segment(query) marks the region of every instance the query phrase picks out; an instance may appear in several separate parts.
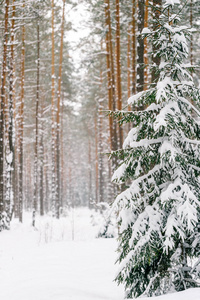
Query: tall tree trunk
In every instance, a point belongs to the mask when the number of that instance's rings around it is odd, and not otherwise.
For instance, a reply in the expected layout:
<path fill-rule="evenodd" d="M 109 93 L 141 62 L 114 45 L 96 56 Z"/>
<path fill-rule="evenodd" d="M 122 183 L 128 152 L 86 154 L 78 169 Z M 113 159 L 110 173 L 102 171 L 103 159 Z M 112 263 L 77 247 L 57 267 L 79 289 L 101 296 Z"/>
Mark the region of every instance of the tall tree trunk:
<path fill-rule="evenodd" d="M 51 70 L 52 68 L 51 75 L 51 80 L 52 78 L 51 85 L 51 106 L 52 122 L 52 126 L 51 130 L 52 134 L 52 160 L 52 183 L 51 187 L 52 199 L 52 208 L 53 214 L 55 217 L 56 211 L 56 173 L 55 162 L 56 164 L 55 155 L 55 131 L 56 127 L 55 122 L 55 49 L 54 30 L 54 0 L 52 0 L 51 3 L 51 7 L 52 15 L 51 22 L 52 36 L 51 34 L 52 42 L 52 55 Z"/>
<path fill-rule="evenodd" d="M 5 145 L 5 167 L 6 165 L 5 174 L 5 206 L 4 204 L 7 217 L 7 221 L 8 227 L 12 215 L 13 201 L 12 177 L 13 173 L 12 171 L 13 169 L 14 148 L 13 137 L 13 105 L 14 83 L 14 30 L 15 24 L 14 20 L 15 12 L 15 5 L 13 5 L 12 11 L 11 32 L 10 49 L 10 53 L 8 65 L 9 71 L 8 75 L 9 81 L 9 96 L 6 96 L 5 101 L 4 113 L 5 123 L 5 137 L 4 141 Z"/>
<path fill-rule="evenodd" d="M 23 220 L 23 143 L 24 123 L 24 90 L 25 70 L 25 26 L 23 23 L 22 28 L 22 38 L 21 67 L 21 86 L 20 105 L 20 114 L 19 119 L 20 117 L 19 132 L 19 209 L 19 221 L 22 222 Z M 22 5 L 23 9 L 23 13 L 25 9 L 25 2 L 24 0 Z"/>
<path fill-rule="evenodd" d="M 117 73 L 116 77 L 117 81 L 116 88 L 117 86 L 117 108 L 118 110 L 122 110 L 122 97 L 121 78 L 121 60 L 120 41 L 120 7 L 119 0 L 116 0 L 116 65 Z M 122 127 L 118 125 L 118 131 L 119 147 L 122 148 L 123 140 L 123 132 Z"/>
<path fill-rule="evenodd" d="M 62 18 L 61 31 L 60 50 L 59 67 L 58 84 L 58 88 L 57 107 L 57 112 L 56 123 L 57 125 L 56 130 L 57 128 L 56 135 L 56 160 L 57 180 L 57 198 L 56 213 L 56 217 L 59 218 L 60 211 L 61 197 L 61 184 L 60 155 L 60 110 L 61 92 L 62 72 L 63 51 L 63 45 L 64 29 L 64 25 L 65 17 L 64 19 L 65 13 L 65 0 L 63 0 L 63 7 Z"/>
<path fill-rule="evenodd" d="M 145 38 L 144 41 L 144 90 L 146 90 L 148 86 L 148 49 L 147 38 Z M 149 6 L 148 8 L 149 2 L 149 0 L 145 0 L 145 6 L 144 23 L 144 27 L 147 28 L 148 26 L 148 12 Z"/>
<path fill-rule="evenodd" d="M 110 1 L 108 0 L 104 0 L 105 6 L 105 22 L 107 31 L 106 38 L 106 50 L 107 70 L 107 74 L 108 96 L 108 107 L 110 111 L 114 111 L 116 110 L 115 95 L 115 84 L 114 63 L 113 51 L 112 40 L 111 20 L 110 13 Z M 117 149 L 117 131 L 116 120 L 114 120 L 112 116 L 109 116 L 109 122 L 110 138 L 111 150 L 113 151 Z M 115 169 L 116 165 L 116 160 L 114 157 L 112 160 L 112 168 Z"/>
<path fill-rule="evenodd" d="M 40 160 L 39 169 L 39 190 L 40 208 L 40 215 L 43 216 L 44 214 L 44 134 L 43 121 L 41 121 L 40 134 L 40 145 L 39 150 L 40 148 L 39 155 Z M 41 120 L 43 120 L 44 110 L 43 102 L 43 98 L 42 96 L 41 111 Z"/>
<path fill-rule="evenodd" d="M 99 185 L 98 176 L 99 172 L 98 159 L 98 129 L 97 131 L 98 123 L 96 114 L 95 116 L 95 182 L 96 186 L 95 189 L 96 193 L 96 197 L 95 202 L 98 203 L 99 201 L 99 192 L 98 194 L 99 189 Z"/>
<path fill-rule="evenodd" d="M 132 41 L 132 66 L 131 70 L 132 78 L 132 94 L 135 94 L 136 92 L 136 6 L 137 0 L 133 0 L 132 7 L 132 22 L 131 27 L 132 27 L 131 31 Z"/>
<path fill-rule="evenodd" d="M 99 179 L 98 188 L 99 186 L 98 198 L 99 202 L 103 202 L 104 200 L 104 187 L 103 164 L 103 114 L 102 112 L 103 108 L 102 99 L 99 99 L 98 108 L 98 181 Z M 102 67 L 100 67 L 100 84 L 99 88 L 101 92 L 102 91 L 103 85 L 103 80 Z M 103 53 L 103 44 L 101 41 L 101 50 Z"/>
<path fill-rule="evenodd" d="M 39 112 L 40 84 L 40 28 L 39 19 L 38 17 L 37 24 L 37 73 L 36 92 L 36 106 L 35 125 L 35 145 L 34 164 L 34 192 L 33 211 L 33 216 L 32 225 L 35 226 L 35 217 L 37 209 L 38 203 L 38 173 L 39 151 Z"/>
<path fill-rule="evenodd" d="M 138 5 L 138 32 L 137 51 L 137 92 L 139 92 L 143 90 L 144 88 L 144 41 L 141 35 L 141 33 L 144 27 L 144 4 L 145 4 L 144 0 L 139 0 Z"/>
<path fill-rule="evenodd" d="M 127 95 L 129 99 L 131 95 L 131 31 L 130 24 L 129 24 L 127 36 Z M 129 108 L 130 110 L 130 105 Z"/>
<path fill-rule="evenodd" d="M 193 36 L 191 33 L 190 42 L 190 60 L 192 66 L 193 64 Z M 192 29 L 193 25 L 193 0 L 190 0 L 190 26 Z"/>
<path fill-rule="evenodd" d="M 91 205 L 92 199 L 92 153 L 91 146 L 90 133 L 89 135 L 88 151 L 88 159 L 89 175 L 88 173 L 89 177 L 89 192 L 88 207 L 92 206 Z"/>
<path fill-rule="evenodd" d="M 9 0 L 6 0 L 5 3 L 4 27 L 3 50 L 3 56 L 1 82 L 1 93 L 0 114 L 0 231 L 4 226 L 2 222 L 3 215 L 2 214 L 4 210 L 4 111 L 6 92 L 5 88 L 6 84 L 6 80 L 7 72 L 6 67 L 7 53 L 8 33 L 8 20 L 9 4 Z"/>
<path fill-rule="evenodd" d="M 15 172 L 15 163 L 14 165 L 15 159 L 15 155 L 14 134 L 14 120 L 15 100 L 15 86 L 14 82 L 15 76 L 15 66 L 14 68 L 15 60 L 14 54 L 15 32 L 15 17 L 16 13 L 15 0 L 13 0 L 12 7 L 12 11 L 11 32 L 11 45 L 10 70 L 10 74 L 9 95 L 10 99 L 9 112 L 10 117 L 9 128 L 9 145 L 10 153 L 12 153 L 12 159 L 10 163 L 10 190 L 11 212 L 11 218 L 14 211 L 14 200 Z"/>
<path fill-rule="evenodd" d="M 61 114 L 61 129 L 60 133 L 61 139 L 60 148 L 61 146 L 61 204 L 60 202 L 62 209 L 63 212 L 64 204 L 64 194 L 66 197 L 66 191 L 65 193 L 66 185 L 64 181 L 66 176 L 65 175 L 65 168 L 64 151 L 64 135 L 63 131 L 64 125 L 64 93 L 61 94 L 63 94 L 62 97 Z"/>
<path fill-rule="evenodd" d="M 99 178 L 99 185 L 98 183 L 99 189 L 99 202 L 103 202 L 104 200 L 104 180 L 103 169 L 104 171 L 103 164 L 103 123 L 102 125 L 103 121 L 102 109 L 100 106 L 99 111 L 99 125 L 98 132 L 99 130 L 98 139 L 98 152 L 99 152 L 98 156 L 98 160 Z"/>

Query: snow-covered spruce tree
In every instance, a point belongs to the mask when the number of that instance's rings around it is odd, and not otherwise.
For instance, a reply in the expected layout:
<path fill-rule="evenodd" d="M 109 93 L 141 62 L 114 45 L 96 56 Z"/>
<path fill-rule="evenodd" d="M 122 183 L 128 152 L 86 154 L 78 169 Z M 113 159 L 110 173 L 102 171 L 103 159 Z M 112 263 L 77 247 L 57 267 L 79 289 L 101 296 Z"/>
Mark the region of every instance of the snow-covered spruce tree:
<path fill-rule="evenodd" d="M 199 261 L 200 249 L 200 129 L 199 95 L 189 71 L 191 66 L 187 62 L 188 51 L 187 38 L 189 34 L 186 26 L 178 26 L 181 13 L 181 3 L 177 0 L 165 0 L 163 6 L 156 31 L 152 32 L 145 29 L 145 33 L 151 37 L 151 41 L 156 44 L 157 53 L 161 58 L 159 69 L 159 78 L 157 83 L 152 84 L 150 88 L 133 96 L 129 100 L 129 104 L 133 104 L 138 109 L 133 112 L 123 112 L 115 113 L 122 123 L 131 122 L 133 126 L 124 143 L 123 150 L 118 151 L 121 155 L 122 163 L 113 176 L 113 180 L 119 184 L 131 184 L 128 188 L 117 197 L 113 206 L 118 212 L 119 240 L 118 250 L 119 254 L 118 262 L 120 267 L 115 281 L 125 284 L 126 298 L 136 297 L 143 295 L 151 296 L 158 295 L 172 291 L 180 291 L 192 287 L 197 287 L 200 275 Z"/>

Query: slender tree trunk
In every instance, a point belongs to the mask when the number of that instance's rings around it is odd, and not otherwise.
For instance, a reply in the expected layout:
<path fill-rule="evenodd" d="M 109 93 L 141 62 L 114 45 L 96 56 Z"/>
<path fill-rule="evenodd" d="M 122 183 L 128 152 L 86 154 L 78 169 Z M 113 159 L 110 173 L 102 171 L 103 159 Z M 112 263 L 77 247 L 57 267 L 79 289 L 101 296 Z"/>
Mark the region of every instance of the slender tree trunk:
<path fill-rule="evenodd" d="M 89 172 L 88 176 L 89 174 L 89 192 L 88 207 L 92 206 L 91 205 L 92 197 L 92 158 L 91 151 L 92 153 L 91 148 L 91 141 L 89 136 L 88 151 L 88 160 Z"/>
<path fill-rule="evenodd" d="M 56 213 L 56 217 L 59 218 L 61 202 L 61 182 L 60 154 L 60 110 L 61 92 L 62 72 L 63 51 L 63 43 L 64 31 L 64 27 L 65 17 L 64 19 L 65 13 L 65 0 L 63 0 L 63 10 L 62 17 L 61 32 L 60 49 L 59 68 L 58 87 L 57 107 L 57 113 L 56 122 L 57 126 L 56 137 L 56 158 L 57 182 L 57 198 Z"/>
<path fill-rule="evenodd" d="M 35 226 L 35 217 L 37 209 L 38 203 L 38 174 L 39 150 L 39 115 L 40 87 L 40 29 L 39 18 L 37 21 L 37 74 L 36 93 L 36 103 L 35 128 L 35 146 L 34 165 L 34 192 L 33 211 L 33 218 L 32 225 Z"/>
<path fill-rule="evenodd" d="M 192 66 L 193 64 L 193 36 L 191 33 L 190 42 L 190 60 Z M 192 29 L 193 25 L 193 0 L 190 0 L 190 26 Z"/>
<path fill-rule="evenodd" d="M 12 7 L 12 11 L 11 32 L 11 47 L 10 68 L 10 76 L 9 95 L 10 99 L 9 112 L 10 117 L 9 128 L 9 145 L 10 153 L 12 153 L 12 159 L 10 165 L 10 190 L 11 212 L 11 218 L 14 211 L 14 205 L 15 175 L 15 155 L 14 134 L 14 120 L 15 100 L 15 86 L 14 82 L 15 76 L 15 70 L 14 66 L 15 62 L 14 52 L 15 32 L 15 17 L 16 13 L 15 0 L 13 0 Z"/>
<path fill-rule="evenodd" d="M 131 76 L 135 77 L 133 75 L 131 64 L 131 58 L 132 54 L 131 51 L 132 33 L 132 24 L 129 24 L 128 28 L 127 39 L 127 92 L 128 100 L 131 96 L 131 94 L 133 90 L 133 84 L 131 87 Z M 128 132 L 129 132 L 131 128 L 131 124 L 130 121 L 127 125 L 127 128 Z M 128 111 L 131 111 L 132 108 L 131 105 L 128 105 Z M 135 62 L 135 57 L 134 60 Z M 134 86 L 135 88 L 135 83 Z M 132 58 L 133 60 L 133 57 Z"/>
<path fill-rule="evenodd" d="M 144 41 L 144 90 L 146 90 L 148 86 L 148 49 L 147 38 L 145 38 Z M 149 0 L 145 0 L 145 6 L 144 23 L 144 27 L 147 28 L 148 26 L 148 12 L 149 6 L 148 8 L 149 2 Z"/>
<path fill-rule="evenodd" d="M 117 108 L 118 110 L 122 110 L 122 97 L 121 78 L 121 60 L 120 41 L 120 5 L 119 0 L 116 0 L 116 57 L 117 77 L 116 75 L 117 81 L 117 86 L 116 84 L 117 90 Z M 118 125 L 118 131 L 119 147 L 122 148 L 123 142 L 123 132 L 122 127 Z"/>
<path fill-rule="evenodd" d="M 14 19 L 15 15 L 15 6 L 13 1 L 11 28 L 10 52 L 9 59 L 9 71 L 8 75 L 9 81 L 9 96 L 6 97 L 4 113 L 5 121 L 5 140 L 4 138 L 5 146 L 5 157 L 6 165 L 5 163 L 6 168 L 5 173 L 6 177 L 5 196 L 5 209 L 7 216 L 7 223 L 9 228 L 10 220 L 12 216 L 13 206 L 13 194 L 12 183 L 13 169 L 14 149 L 13 126 L 13 111 L 14 77 L 14 31 L 15 23 Z"/>
<path fill-rule="evenodd" d="M 99 172 L 98 159 L 98 133 L 97 126 L 98 128 L 97 116 L 95 116 L 95 171 L 96 171 L 95 175 L 96 193 L 96 201 L 94 202 L 98 203 L 99 201 L 99 192 L 98 194 L 99 189 L 99 185 L 98 176 Z"/>
<path fill-rule="evenodd" d="M 99 177 L 99 185 L 98 183 L 99 189 L 99 202 L 103 202 L 104 200 L 104 186 L 103 165 L 103 155 L 102 157 L 103 149 L 103 123 L 102 125 L 103 121 L 102 109 L 100 106 L 99 117 L 99 132 L 98 153 L 99 151 L 98 159 L 99 157 L 98 161 Z"/>
<path fill-rule="evenodd" d="M 19 218 L 19 118 L 19 114 L 17 114 L 18 109 L 17 108 L 16 101 L 16 97 L 14 97 L 13 107 L 14 111 L 13 110 L 14 115 L 14 119 L 15 135 L 14 154 L 14 170 L 13 179 L 14 187 L 13 185 L 14 199 L 14 214 L 15 218 Z"/>
<path fill-rule="evenodd" d="M 128 98 L 130 98 L 131 94 L 131 31 L 130 24 L 129 24 L 127 36 L 127 90 Z M 130 107 L 129 105 L 129 109 L 130 111 Z"/>
<path fill-rule="evenodd" d="M 23 143 L 24 123 L 24 90 L 25 70 L 25 26 L 23 23 L 22 28 L 22 38 L 21 67 L 21 86 L 20 105 L 20 111 L 19 138 L 19 209 L 19 221 L 22 222 L 23 220 Z M 25 10 L 25 1 L 23 1 L 23 10 Z"/>
<path fill-rule="evenodd" d="M 0 114 L 0 230 L 3 229 L 2 218 L 3 218 L 2 214 L 4 210 L 4 111 L 6 92 L 5 88 L 6 84 L 6 80 L 7 72 L 6 67 L 7 69 L 6 63 L 7 57 L 7 53 L 8 33 L 8 18 L 9 4 L 9 0 L 6 0 L 5 3 L 4 27 L 3 50 L 3 60 L 2 65 L 1 86 L 1 93 Z"/>
<path fill-rule="evenodd" d="M 64 95 L 62 95 L 61 115 L 61 129 L 60 133 L 61 137 L 61 204 L 60 202 L 63 212 L 64 204 L 64 195 L 66 196 L 65 188 L 66 184 L 64 184 L 65 174 L 65 168 L 64 151 L 64 136 L 63 132 L 64 124 Z"/>
<path fill-rule="evenodd" d="M 140 0 L 138 3 L 138 32 L 137 51 L 137 92 L 139 92 L 143 90 L 144 88 L 144 41 L 141 35 L 141 33 L 144 27 L 144 4 L 145 4 L 144 0 Z"/>
<path fill-rule="evenodd" d="M 44 134 L 43 121 L 41 121 L 40 136 L 40 153 L 39 158 L 40 156 L 39 175 L 40 173 L 39 180 L 39 190 L 40 208 L 40 215 L 43 216 L 44 214 Z M 41 108 L 41 120 L 43 120 L 44 110 L 43 104 L 43 100 L 42 99 Z"/>
<path fill-rule="evenodd" d="M 52 55 L 51 70 L 52 68 L 51 75 L 52 75 L 51 78 L 52 79 L 51 84 L 51 104 L 52 124 L 52 129 L 51 127 L 52 135 L 52 182 L 51 188 L 52 198 L 52 208 L 53 214 L 55 217 L 56 211 L 56 173 L 55 162 L 56 164 L 55 157 L 55 128 L 56 130 L 55 121 L 55 50 L 54 31 L 54 0 L 52 0 L 51 3 L 51 7 L 52 15 L 51 22 L 52 36 L 51 34 L 52 42 Z"/>
<path fill-rule="evenodd" d="M 105 19 L 107 31 L 106 38 L 106 48 L 107 56 L 106 54 L 107 64 L 107 78 L 108 86 L 109 110 L 111 111 L 115 111 L 115 93 L 114 64 L 113 50 L 112 41 L 111 19 L 110 16 L 110 1 L 108 0 L 104 0 L 105 4 Z M 111 150 L 116 150 L 117 148 L 117 140 L 116 125 L 116 121 L 112 119 L 114 118 L 111 116 L 109 118 L 110 138 L 111 146 Z M 115 164 L 116 163 L 113 163 L 113 168 Z"/>
<path fill-rule="evenodd" d="M 103 111 L 102 99 L 99 99 L 98 112 L 98 188 L 99 186 L 98 198 L 99 202 L 103 202 L 104 200 L 104 187 L 103 164 L 103 118 L 102 109 Z M 103 80 L 102 69 L 100 66 L 100 84 L 99 88 L 101 92 L 102 91 L 103 85 Z M 101 50 L 103 53 L 103 45 L 101 41 Z"/>
<path fill-rule="evenodd" d="M 132 38 L 132 66 L 131 70 L 132 78 L 132 94 L 135 94 L 136 92 L 136 6 L 137 0 L 133 0 L 132 9 L 132 28 L 131 32 Z"/>

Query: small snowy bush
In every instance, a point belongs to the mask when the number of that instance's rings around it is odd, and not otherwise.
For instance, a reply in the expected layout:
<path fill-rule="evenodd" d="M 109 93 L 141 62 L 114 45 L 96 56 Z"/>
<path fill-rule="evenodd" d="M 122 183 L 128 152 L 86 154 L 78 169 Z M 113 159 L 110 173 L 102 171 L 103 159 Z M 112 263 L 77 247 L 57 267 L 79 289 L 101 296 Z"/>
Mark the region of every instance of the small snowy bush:
<path fill-rule="evenodd" d="M 151 36 L 150 41 L 156 44 L 157 54 L 162 60 L 158 69 L 159 77 L 158 82 L 151 85 L 149 89 L 131 97 L 128 102 L 136 107 L 138 111 L 130 112 L 120 112 L 115 114 L 122 123 L 131 122 L 133 126 L 124 143 L 122 151 L 118 151 L 123 162 L 113 176 L 113 181 L 120 184 L 132 182 L 129 187 L 117 197 L 113 205 L 118 214 L 119 235 L 118 262 L 120 266 L 116 281 L 124 284 L 127 298 L 137 297 L 141 295 L 153 296 L 162 294 L 174 290 L 179 291 L 199 285 L 200 273 L 199 263 L 200 247 L 200 131 L 199 92 L 195 87 L 190 72 L 191 66 L 187 63 L 188 49 L 187 43 L 188 31 L 185 26 L 178 26 L 180 15 L 180 1 L 169 1 L 165 0 L 157 28 L 154 32 L 149 30 L 144 32 L 145 36 Z"/>
<path fill-rule="evenodd" d="M 100 225 L 99 231 L 97 235 L 98 238 L 102 237 L 103 238 L 113 238 L 116 236 L 117 232 L 117 226 L 116 222 L 115 217 L 112 213 L 110 206 L 108 203 L 102 202 L 104 203 L 100 203 L 98 206 L 100 209 L 101 215 L 102 217 L 102 221 Z"/>
<path fill-rule="evenodd" d="M 102 202 L 96 205 L 96 209 L 92 214 L 90 217 L 91 217 L 91 224 L 96 227 L 95 232 L 96 230 L 96 238 L 113 238 L 117 236 L 117 225 L 116 218 L 113 212 L 111 209 L 109 204 L 105 202 Z"/>

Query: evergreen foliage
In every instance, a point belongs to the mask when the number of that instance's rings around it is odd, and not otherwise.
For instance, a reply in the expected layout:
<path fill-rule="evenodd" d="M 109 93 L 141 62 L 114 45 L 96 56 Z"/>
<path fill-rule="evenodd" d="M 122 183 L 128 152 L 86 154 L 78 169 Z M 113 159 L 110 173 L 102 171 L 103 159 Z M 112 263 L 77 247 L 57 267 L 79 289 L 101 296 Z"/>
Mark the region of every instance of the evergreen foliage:
<path fill-rule="evenodd" d="M 120 268 L 115 281 L 125 284 L 126 298 L 136 297 L 143 295 L 151 296 L 166 293 L 174 290 L 178 291 L 197 286 L 200 273 L 200 269 L 198 257 L 200 253 L 200 187 L 199 183 L 200 167 L 200 152 L 199 93 L 195 86 L 190 72 L 192 67 L 187 63 L 188 51 L 187 40 L 189 36 L 188 27 L 179 25 L 181 14 L 181 5 L 178 0 L 174 1 L 165 0 L 159 20 L 157 28 L 153 31 L 145 29 L 143 34 L 150 37 L 150 41 L 155 44 L 157 52 L 153 54 L 162 58 L 158 70 L 159 78 L 157 83 L 153 83 L 147 91 L 143 91 L 131 97 L 128 102 L 138 110 L 131 112 L 119 112 L 114 115 L 119 118 L 121 123 L 131 122 L 133 127 L 128 134 L 123 146 L 123 150 L 116 153 L 121 156 L 122 162 L 120 166 L 113 175 L 113 181 L 120 184 L 132 182 L 128 188 L 117 197 L 113 205 L 118 213 L 118 224 L 120 229 L 118 250 L 119 254 L 118 261 Z"/>

